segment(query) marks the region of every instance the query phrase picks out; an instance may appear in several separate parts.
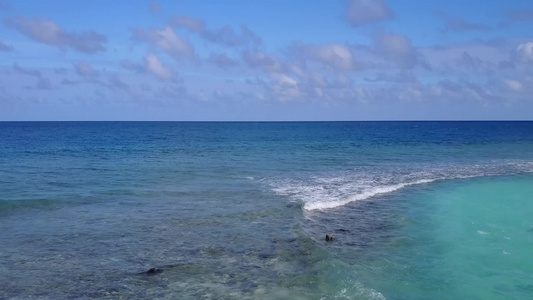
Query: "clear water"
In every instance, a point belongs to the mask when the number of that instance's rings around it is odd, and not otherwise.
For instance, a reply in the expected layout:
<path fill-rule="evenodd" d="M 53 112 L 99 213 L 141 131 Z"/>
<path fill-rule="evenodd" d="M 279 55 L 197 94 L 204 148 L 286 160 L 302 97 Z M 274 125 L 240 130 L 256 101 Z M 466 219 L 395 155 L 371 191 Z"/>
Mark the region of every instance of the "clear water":
<path fill-rule="evenodd" d="M 533 122 L 356 122 L 280 123 L 78 122 L 0 122 L 0 298 L 7 299 L 132 299 L 528 299 L 533 297 L 533 218 Z M 155 267 L 162 271 L 149 276 L 146 271 Z M 326 233 L 334 237 L 334 242 L 325 242 Z"/>

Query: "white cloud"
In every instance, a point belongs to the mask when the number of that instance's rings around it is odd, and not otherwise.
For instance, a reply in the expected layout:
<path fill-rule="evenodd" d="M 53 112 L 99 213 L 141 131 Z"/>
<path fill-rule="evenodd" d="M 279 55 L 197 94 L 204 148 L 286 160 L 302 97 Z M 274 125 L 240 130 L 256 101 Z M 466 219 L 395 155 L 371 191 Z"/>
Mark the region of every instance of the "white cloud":
<path fill-rule="evenodd" d="M 105 50 L 104 43 L 108 40 L 104 35 L 91 31 L 79 33 L 74 33 L 66 31 L 56 23 L 45 18 L 39 17 L 35 17 L 30 19 L 20 15 L 18 18 L 7 19 L 5 23 L 9 27 L 13 28 L 38 42 L 57 47 L 69 47 L 81 52 L 92 53 Z"/>
<path fill-rule="evenodd" d="M 272 76 L 271 76 L 277 84 L 278 84 L 285 87 L 293 87 L 297 85 L 297 81 L 291 77 L 287 75 L 283 74 L 272 74 Z"/>
<path fill-rule="evenodd" d="M 225 54 L 224 53 L 220 54 L 215 53 L 211 53 L 208 59 L 209 62 L 214 64 L 218 67 L 224 69 L 225 69 L 237 66 L 238 64 L 235 60 L 229 57 Z"/>
<path fill-rule="evenodd" d="M 368 23 L 375 22 L 391 18 L 393 14 L 389 7 L 385 4 L 383 0 L 351 0 L 349 4 L 347 14 L 346 16 L 348 21 L 354 26 L 359 26 Z"/>
<path fill-rule="evenodd" d="M 259 51 L 249 52 L 251 51 L 244 51 L 242 55 L 246 63 L 251 67 L 260 69 L 267 73 L 278 72 L 282 72 L 284 69 L 283 63 L 276 56 Z"/>
<path fill-rule="evenodd" d="M 467 21 L 460 17 L 452 16 L 448 15 L 441 11 L 438 11 L 435 13 L 445 21 L 445 28 L 441 31 L 444 33 L 451 31 L 458 32 L 471 31 L 482 30 L 480 31 L 486 30 L 490 30 L 490 27 L 483 24 L 475 23 Z"/>
<path fill-rule="evenodd" d="M 400 34 L 390 33 L 381 33 L 376 36 L 375 41 L 375 47 L 377 52 L 382 54 L 384 58 L 395 63 L 400 67 L 405 68 L 409 68 L 414 66 L 417 62 L 417 57 L 418 55 L 416 49 L 412 46 L 411 41 L 408 37 Z"/>
<path fill-rule="evenodd" d="M 478 75 L 488 75 L 492 72 L 499 71 L 518 72 L 517 65 L 518 61 L 516 55 L 517 41 L 508 39 L 506 40 L 486 41 L 476 40 L 443 46 L 425 47 L 416 48 L 417 53 L 419 53 L 418 62 L 422 59 L 431 65 L 431 69 L 436 73 L 442 73 L 453 76 L 460 76 L 465 74 L 474 72 Z"/>
<path fill-rule="evenodd" d="M 25 89 L 30 90 L 51 90 L 53 87 L 51 80 L 44 75 L 37 69 L 29 69 L 21 67 L 16 63 L 12 66 L 16 74 L 26 75 L 27 76 L 34 77 L 38 81 L 33 85 L 28 85 L 24 86 Z M 21 79 L 18 76 L 14 78 Z M 24 82 L 26 80 L 21 80 Z M 2 90 L 0 87 L 0 91 Z"/>
<path fill-rule="evenodd" d="M 148 54 L 145 59 L 146 69 L 150 72 L 156 75 L 158 78 L 163 79 L 168 79 L 172 77 L 172 72 L 166 67 L 163 64 L 156 55 L 152 54 Z"/>
<path fill-rule="evenodd" d="M 218 29 L 212 30 L 205 29 L 205 23 L 203 19 L 189 17 L 187 16 L 173 15 L 170 20 L 170 25 L 179 28 L 185 28 L 194 33 L 199 35 L 203 39 L 213 43 L 228 47 L 257 46 L 262 43 L 261 38 L 246 26 L 242 24 L 240 33 L 233 30 L 233 28 L 229 26 L 224 26 Z"/>
<path fill-rule="evenodd" d="M 247 27 L 243 25 L 241 28 L 241 32 L 240 34 L 236 32 L 229 26 L 225 26 L 219 29 L 211 31 L 205 30 L 201 33 L 201 36 L 208 41 L 228 47 L 238 47 L 251 45 L 252 46 L 258 46 L 262 42 L 261 38 L 252 31 Z"/>
<path fill-rule="evenodd" d="M 307 80 L 308 84 L 314 88 L 325 88 L 329 86 L 329 84 L 325 77 L 320 74 L 321 73 L 314 72 L 310 72 L 309 74 L 308 72 Z"/>
<path fill-rule="evenodd" d="M 533 21 L 533 10 L 531 9 L 523 8 L 518 10 L 508 11 L 506 14 L 505 20 L 497 24 L 501 27 L 506 27 L 512 25 L 513 23 L 520 22 L 529 22 Z"/>
<path fill-rule="evenodd" d="M 13 66 L 13 70 L 18 73 L 35 77 L 40 77 L 42 76 L 40 71 L 37 70 L 33 70 L 20 67 L 16 62 Z"/>
<path fill-rule="evenodd" d="M 98 76 L 98 72 L 95 70 L 93 68 L 88 62 L 84 61 L 80 61 L 74 65 L 76 72 L 78 75 L 86 77 L 93 77 Z"/>
<path fill-rule="evenodd" d="M 510 90 L 517 91 L 517 92 L 522 90 L 523 86 L 522 85 L 519 81 L 510 79 L 502 79 L 503 82 Z"/>
<path fill-rule="evenodd" d="M 116 75 L 110 77 L 107 86 L 112 89 L 125 90 L 129 90 L 130 88 L 128 84 L 123 81 L 118 77 Z"/>
<path fill-rule="evenodd" d="M 133 34 L 138 38 L 150 42 L 159 47 L 175 58 L 178 59 L 186 58 L 191 59 L 196 59 L 196 55 L 193 46 L 189 42 L 178 36 L 170 26 L 166 26 L 165 28 L 161 29 L 153 28 L 148 31 L 147 32 L 141 29 L 136 29 Z"/>
<path fill-rule="evenodd" d="M 1 40 L 0 43 L 0 51 L 9 52 L 13 50 L 13 47 L 4 43 Z"/>
<path fill-rule="evenodd" d="M 533 62 L 533 42 L 526 42 L 528 43 L 523 43 L 517 46 L 516 51 L 516 56 L 519 61 L 524 62 Z"/>
<path fill-rule="evenodd" d="M 193 32 L 200 32 L 204 31 L 205 26 L 205 22 L 202 19 L 190 17 L 186 16 L 175 15 L 171 17 L 170 22 L 171 25 L 180 28 L 185 28 Z"/>
<path fill-rule="evenodd" d="M 353 67 L 354 61 L 352 54 L 350 50 L 346 45 L 337 43 L 330 44 L 317 46 L 314 53 L 319 60 L 328 65 L 336 68 L 343 69 L 349 69 Z"/>
<path fill-rule="evenodd" d="M 176 35 L 174 31 L 170 27 L 166 26 L 163 30 L 153 30 L 152 34 L 157 45 L 159 46 L 168 52 L 174 55 L 185 54 L 186 56 L 190 56 L 193 54 L 192 50 L 192 46 Z"/>
<path fill-rule="evenodd" d="M 159 13 L 161 10 L 161 6 L 158 2 L 154 1 L 151 1 L 149 5 L 149 8 L 150 12 L 155 13 Z"/>
<path fill-rule="evenodd" d="M 305 44 L 300 42 L 296 42 L 291 45 L 290 50 L 291 60 L 298 64 L 299 63 L 301 67 L 305 66 L 310 67 L 318 63 L 331 71 L 341 71 L 352 70 L 355 68 L 356 64 L 350 47 L 343 43 L 333 43 L 318 45 Z"/>
<path fill-rule="evenodd" d="M 283 74 L 277 74 L 275 73 L 270 76 L 272 80 L 270 86 L 271 91 L 275 96 L 279 100 L 284 100 L 282 101 L 291 100 L 296 100 L 301 98 L 304 94 L 300 89 L 297 81 L 293 78 L 287 75 Z"/>
<path fill-rule="evenodd" d="M 135 63 L 127 59 L 123 59 L 121 62 L 121 66 L 126 69 L 132 71 L 143 71 L 144 68 L 142 66 Z"/>
<path fill-rule="evenodd" d="M 447 80 L 442 80 L 430 86 L 430 95 L 433 95 L 435 97 L 450 99 L 460 98 L 463 94 L 464 90 L 463 86 L 453 81 L 446 79 Z"/>
<path fill-rule="evenodd" d="M 491 71 L 492 65 L 485 61 L 482 61 L 479 57 L 475 57 L 473 56 L 469 53 L 465 51 L 457 61 L 457 66 L 466 68 L 475 71 L 489 72 Z"/>
<path fill-rule="evenodd" d="M 342 74 L 337 74 L 337 75 L 334 82 L 334 86 L 338 88 L 346 88 L 351 86 L 353 82 L 351 78 L 349 76 Z"/>
<path fill-rule="evenodd" d="M 418 80 L 414 74 L 410 72 L 408 72 L 402 71 L 398 73 L 384 72 L 378 72 L 374 78 L 366 78 L 364 79 L 368 82 L 377 82 L 400 83 L 414 83 L 418 82 Z"/>

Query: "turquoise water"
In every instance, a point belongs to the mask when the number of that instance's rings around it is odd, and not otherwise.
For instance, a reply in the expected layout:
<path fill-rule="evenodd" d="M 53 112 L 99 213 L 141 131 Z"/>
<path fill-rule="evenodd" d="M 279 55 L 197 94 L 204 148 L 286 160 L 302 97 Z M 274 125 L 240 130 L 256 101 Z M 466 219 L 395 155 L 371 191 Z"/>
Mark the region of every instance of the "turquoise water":
<path fill-rule="evenodd" d="M 533 245 L 533 150 L 533 122 L 343 122 L 293 123 L 67 122 L 0 122 L 0 298 L 11 299 L 132 299 L 528 299 L 533 297 L 533 261 L 529 258 Z M 325 242 L 325 234 L 335 237 L 333 242 Z M 152 268 L 158 268 L 157 274 L 145 273 Z"/>
<path fill-rule="evenodd" d="M 533 243 L 533 223 L 529 217 L 533 192 L 533 178 L 529 176 L 479 178 L 452 182 L 440 183 L 396 196 L 407 202 L 401 209 L 400 229 L 385 243 L 376 247 L 377 254 L 376 261 L 366 267 L 378 272 L 367 272 L 372 274 L 368 284 L 378 283 L 376 287 L 386 298 L 401 299 L 528 299 L 533 291 L 533 263 L 529 257 Z"/>

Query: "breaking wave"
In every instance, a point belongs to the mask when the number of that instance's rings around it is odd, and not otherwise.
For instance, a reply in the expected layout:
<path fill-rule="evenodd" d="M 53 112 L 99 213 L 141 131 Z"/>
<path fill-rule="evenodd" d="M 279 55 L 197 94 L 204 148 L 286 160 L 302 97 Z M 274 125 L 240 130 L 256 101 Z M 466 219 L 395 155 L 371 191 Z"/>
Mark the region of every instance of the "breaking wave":
<path fill-rule="evenodd" d="M 533 173 L 533 161 L 505 161 L 474 164 L 434 165 L 400 166 L 376 169 L 368 168 L 361 168 L 350 171 L 332 173 L 304 178 L 289 178 L 270 180 L 268 183 L 272 190 L 280 195 L 289 197 L 293 201 L 303 202 L 303 210 L 319 210 L 335 208 L 353 202 L 368 199 L 380 195 L 394 192 L 409 186 L 431 183 L 437 181 L 489 176 L 500 176 Z"/>

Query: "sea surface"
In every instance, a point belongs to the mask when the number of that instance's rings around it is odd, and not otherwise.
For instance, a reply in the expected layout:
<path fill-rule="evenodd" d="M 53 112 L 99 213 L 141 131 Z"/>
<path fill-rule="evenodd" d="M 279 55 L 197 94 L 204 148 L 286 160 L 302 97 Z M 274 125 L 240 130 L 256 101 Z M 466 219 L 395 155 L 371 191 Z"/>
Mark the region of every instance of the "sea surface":
<path fill-rule="evenodd" d="M 533 299 L 533 122 L 120 122 L 0 122 L 0 299 Z M 333 241 L 326 242 L 325 235 L 333 236 Z"/>

